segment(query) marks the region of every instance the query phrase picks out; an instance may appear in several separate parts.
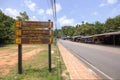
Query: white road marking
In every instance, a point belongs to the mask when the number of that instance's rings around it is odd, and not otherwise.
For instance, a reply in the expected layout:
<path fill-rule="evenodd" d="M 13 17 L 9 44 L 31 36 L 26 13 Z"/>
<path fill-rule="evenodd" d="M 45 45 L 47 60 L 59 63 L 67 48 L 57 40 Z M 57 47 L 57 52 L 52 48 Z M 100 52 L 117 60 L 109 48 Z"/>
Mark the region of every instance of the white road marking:
<path fill-rule="evenodd" d="M 92 69 L 88 68 L 88 71 L 92 73 L 94 73 L 94 71 Z"/>
<path fill-rule="evenodd" d="M 112 78 L 97 68 L 91 64 L 87 61 L 85 60 L 81 57 L 80 57 L 82 61 L 83 61 L 89 65 L 96 70 L 106 77 L 111 80 L 113 80 L 113 78 Z"/>

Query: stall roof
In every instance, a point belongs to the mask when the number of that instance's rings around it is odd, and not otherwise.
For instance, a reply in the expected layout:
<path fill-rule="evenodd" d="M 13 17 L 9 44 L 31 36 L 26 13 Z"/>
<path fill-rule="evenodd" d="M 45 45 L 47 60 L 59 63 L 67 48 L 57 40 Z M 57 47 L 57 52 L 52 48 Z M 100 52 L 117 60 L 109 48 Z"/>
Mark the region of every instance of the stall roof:
<path fill-rule="evenodd" d="M 111 35 L 116 35 L 120 34 L 120 31 L 116 32 L 111 32 L 107 33 L 99 34 L 88 36 L 83 36 L 80 38 L 88 38 L 98 36 Z"/>
<path fill-rule="evenodd" d="M 120 31 L 116 32 L 112 32 L 100 34 L 92 35 L 94 36 L 98 36 L 109 35 L 116 35 L 120 34 Z"/>

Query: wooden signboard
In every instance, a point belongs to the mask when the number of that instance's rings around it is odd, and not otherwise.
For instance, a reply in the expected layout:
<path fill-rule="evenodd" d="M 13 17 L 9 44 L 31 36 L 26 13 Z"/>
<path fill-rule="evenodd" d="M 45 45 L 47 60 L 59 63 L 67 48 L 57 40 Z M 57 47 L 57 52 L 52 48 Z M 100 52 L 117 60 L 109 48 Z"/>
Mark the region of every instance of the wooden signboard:
<path fill-rule="evenodd" d="M 51 38 L 51 37 L 53 33 L 52 26 L 53 28 L 53 22 L 51 22 L 50 20 L 46 22 L 36 21 L 16 21 L 15 25 L 16 29 L 15 33 L 16 35 L 15 43 L 18 44 L 18 73 L 21 74 L 22 74 L 22 44 L 48 44 L 49 61 L 49 72 L 51 72 L 51 43 L 53 43 L 53 38 Z"/>
<path fill-rule="evenodd" d="M 34 21 L 17 21 L 16 23 L 16 27 L 19 28 L 52 28 L 53 26 L 53 22 L 48 22 Z"/>
<path fill-rule="evenodd" d="M 50 40 L 53 33 L 53 30 L 50 29 L 53 27 L 53 22 L 47 21 L 48 22 L 42 21 L 44 22 L 38 21 L 16 21 L 16 22 L 15 26 L 16 24 L 16 29 L 15 33 L 17 37 L 15 41 L 17 44 L 47 44 L 51 43 Z M 45 38 L 44 40 L 44 38 L 40 40 L 40 39 L 37 38 L 40 37 L 48 37 L 48 39 Z M 31 41 L 31 39 L 32 39 L 35 38 L 35 41 Z M 44 29 L 47 28 L 49 29 Z M 39 29 L 40 28 L 42 29 Z"/>
<path fill-rule="evenodd" d="M 53 40 L 52 38 L 48 39 L 50 38 L 16 38 L 16 41 L 15 39 L 16 44 L 50 44 L 54 41 Z"/>
<path fill-rule="evenodd" d="M 35 37 L 44 36 L 52 36 L 53 32 L 53 30 L 22 30 L 18 29 L 17 31 L 16 29 L 16 36 L 24 36 L 22 37 L 27 36 L 31 36 Z"/>

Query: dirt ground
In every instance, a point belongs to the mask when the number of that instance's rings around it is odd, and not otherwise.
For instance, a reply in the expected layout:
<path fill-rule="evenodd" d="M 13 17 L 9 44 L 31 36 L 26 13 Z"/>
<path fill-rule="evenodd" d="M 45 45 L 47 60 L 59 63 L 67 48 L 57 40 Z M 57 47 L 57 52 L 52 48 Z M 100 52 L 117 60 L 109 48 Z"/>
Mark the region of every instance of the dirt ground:
<path fill-rule="evenodd" d="M 0 75 L 4 75 L 8 74 L 11 68 L 12 67 L 17 64 L 18 60 L 18 46 L 16 45 L 12 46 L 8 46 L 1 48 L 0 49 Z M 22 52 L 22 59 L 25 60 L 29 59 L 30 57 L 38 53 L 42 50 L 45 48 L 43 48 L 38 45 L 23 45 L 22 48 L 23 49 Z"/>

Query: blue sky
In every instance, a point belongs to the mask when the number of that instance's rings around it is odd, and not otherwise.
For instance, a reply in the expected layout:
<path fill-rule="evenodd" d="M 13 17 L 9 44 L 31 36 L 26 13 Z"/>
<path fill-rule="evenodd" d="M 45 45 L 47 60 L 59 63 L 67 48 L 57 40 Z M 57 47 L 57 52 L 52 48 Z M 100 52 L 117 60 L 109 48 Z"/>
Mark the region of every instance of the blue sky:
<path fill-rule="evenodd" d="M 91 23 L 94 23 L 96 21 L 105 22 L 107 18 L 111 17 L 111 18 L 116 16 L 119 15 L 120 15 L 120 0 L 56 0 L 57 18 L 57 27 L 60 28 L 65 25 L 72 25 L 81 24 L 82 20 L 83 21 Z M 0 0 L 0 8 L 5 14 L 10 16 L 14 18 L 19 15 L 19 11 L 20 12 L 26 11 L 29 16 L 30 20 L 41 21 L 47 21 L 49 19 L 53 19 L 53 17 L 51 9 L 51 5 L 50 1 L 52 0 Z"/>

